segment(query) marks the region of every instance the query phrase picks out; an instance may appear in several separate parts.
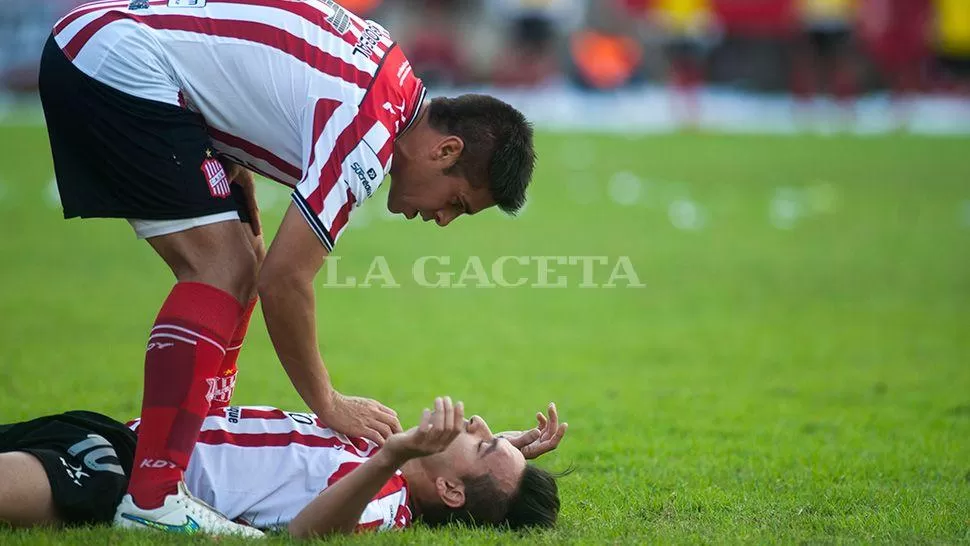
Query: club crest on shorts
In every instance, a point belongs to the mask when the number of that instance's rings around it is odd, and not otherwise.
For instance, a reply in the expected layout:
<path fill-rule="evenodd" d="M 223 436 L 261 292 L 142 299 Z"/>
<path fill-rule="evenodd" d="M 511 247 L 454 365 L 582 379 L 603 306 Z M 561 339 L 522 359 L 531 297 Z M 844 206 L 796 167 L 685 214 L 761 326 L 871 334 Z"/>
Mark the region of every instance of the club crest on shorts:
<path fill-rule="evenodd" d="M 222 164 L 219 160 L 211 156 L 211 151 L 207 150 L 206 154 L 208 157 L 202 162 L 201 169 L 205 177 L 210 192 L 213 197 L 222 198 L 227 198 L 230 194 L 230 182 Z"/>

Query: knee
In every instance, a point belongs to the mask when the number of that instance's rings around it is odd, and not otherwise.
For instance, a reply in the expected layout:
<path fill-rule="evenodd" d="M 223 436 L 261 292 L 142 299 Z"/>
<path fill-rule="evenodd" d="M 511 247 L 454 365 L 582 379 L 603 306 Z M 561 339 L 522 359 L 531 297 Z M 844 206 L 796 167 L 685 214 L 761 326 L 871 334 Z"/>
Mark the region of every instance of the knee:
<path fill-rule="evenodd" d="M 231 249 L 225 248 L 213 252 L 206 257 L 188 262 L 177 268 L 173 268 L 177 279 L 181 282 L 199 282 L 213 286 L 230 294 L 238 301 L 244 304 L 250 300 L 255 294 L 258 266 L 257 258 L 253 249 L 249 247 Z"/>
<path fill-rule="evenodd" d="M 213 286 L 227 292 L 244 304 L 254 297 L 259 267 L 265 254 L 261 238 L 249 237 L 240 223 L 224 222 L 148 240 L 150 244 L 169 266 L 179 282 L 199 282 Z"/>
<path fill-rule="evenodd" d="M 244 304 L 255 296 L 258 273 L 261 260 L 256 251 L 252 249 L 247 252 L 240 252 L 232 256 L 224 270 L 226 290 Z"/>
<path fill-rule="evenodd" d="M 267 250 L 266 249 L 265 241 L 263 236 L 260 235 L 253 238 L 252 243 L 253 248 L 256 260 L 257 274 L 265 259 Z"/>

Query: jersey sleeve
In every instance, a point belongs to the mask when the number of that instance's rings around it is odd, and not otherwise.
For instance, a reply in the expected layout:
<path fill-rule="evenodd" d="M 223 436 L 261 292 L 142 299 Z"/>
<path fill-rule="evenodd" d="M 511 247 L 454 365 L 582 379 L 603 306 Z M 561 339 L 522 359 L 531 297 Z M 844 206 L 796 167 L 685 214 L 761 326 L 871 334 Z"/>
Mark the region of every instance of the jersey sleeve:
<path fill-rule="evenodd" d="M 408 491 L 406 483 L 402 475 L 398 474 L 388 481 L 382 489 L 366 507 L 356 527 L 356 532 L 363 532 L 375 530 L 380 531 L 405 528 L 411 525 L 412 517 L 411 511 L 408 505 Z"/>
<path fill-rule="evenodd" d="M 321 99 L 316 102 L 306 130 L 309 149 L 303 170 L 304 176 L 293 194 L 293 201 L 327 250 L 331 251 L 347 224 L 354 209 L 358 207 L 378 189 L 389 168 L 393 142 L 391 130 L 374 116 L 361 111 L 354 104 L 327 99 Z"/>
<path fill-rule="evenodd" d="M 409 506 L 409 491 L 407 482 L 399 470 L 382 488 L 367 505 L 363 511 L 355 528 L 355 532 L 382 531 L 396 529 L 402 529 L 411 525 L 413 516 Z M 328 479 L 328 485 L 332 485 L 362 464 L 358 462 L 345 462 L 339 466 L 337 471 Z"/>

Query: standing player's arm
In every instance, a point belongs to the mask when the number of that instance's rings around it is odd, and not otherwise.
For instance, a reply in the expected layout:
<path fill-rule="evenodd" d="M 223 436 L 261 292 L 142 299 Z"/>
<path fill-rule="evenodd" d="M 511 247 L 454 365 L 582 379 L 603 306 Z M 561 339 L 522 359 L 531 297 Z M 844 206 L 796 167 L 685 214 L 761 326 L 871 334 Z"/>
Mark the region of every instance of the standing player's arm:
<path fill-rule="evenodd" d="M 464 428 L 464 412 L 462 403 L 453 404 L 449 397 L 440 397 L 435 399 L 434 412 L 425 408 L 419 425 L 405 432 L 395 434 L 389 438 L 385 446 L 367 461 L 327 488 L 301 511 L 289 525 L 289 533 L 295 537 L 306 538 L 352 532 L 356 529 L 362 514 L 369 503 L 401 466 L 408 460 L 441 452 L 453 441 Z"/>
<path fill-rule="evenodd" d="M 368 438 L 381 445 L 386 438 L 401 429 L 394 411 L 373 400 L 343 396 L 334 389 L 319 351 L 316 332 L 315 298 L 313 281 L 328 253 L 295 206 L 291 204 L 278 231 L 260 271 L 258 290 L 268 331 L 279 358 L 293 385 L 306 403 L 330 428 L 348 435 Z"/>
<path fill-rule="evenodd" d="M 284 368 L 296 389 L 312 411 L 320 415 L 326 415 L 333 406 L 334 392 L 325 366 L 318 350 L 313 281 L 328 253 L 309 228 L 295 206 L 291 204 L 270 247 L 259 275 L 258 290 L 268 332 Z"/>

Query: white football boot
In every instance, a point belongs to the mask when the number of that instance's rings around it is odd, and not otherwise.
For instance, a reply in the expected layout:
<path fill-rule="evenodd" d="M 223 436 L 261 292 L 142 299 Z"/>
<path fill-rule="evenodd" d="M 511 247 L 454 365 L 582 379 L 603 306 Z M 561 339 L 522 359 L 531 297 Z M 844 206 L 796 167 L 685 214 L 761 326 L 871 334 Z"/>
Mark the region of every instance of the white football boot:
<path fill-rule="evenodd" d="M 117 509 L 113 523 L 115 527 L 137 529 L 154 529 L 173 533 L 223 535 L 231 535 L 256 538 L 265 536 L 257 529 L 233 522 L 204 502 L 192 496 L 188 491 L 184 483 L 180 481 L 176 493 L 167 496 L 163 505 L 157 509 L 143 510 L 134 503 L 131 495 L 126 493 Z"/>

